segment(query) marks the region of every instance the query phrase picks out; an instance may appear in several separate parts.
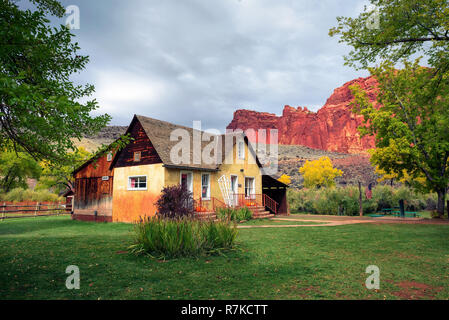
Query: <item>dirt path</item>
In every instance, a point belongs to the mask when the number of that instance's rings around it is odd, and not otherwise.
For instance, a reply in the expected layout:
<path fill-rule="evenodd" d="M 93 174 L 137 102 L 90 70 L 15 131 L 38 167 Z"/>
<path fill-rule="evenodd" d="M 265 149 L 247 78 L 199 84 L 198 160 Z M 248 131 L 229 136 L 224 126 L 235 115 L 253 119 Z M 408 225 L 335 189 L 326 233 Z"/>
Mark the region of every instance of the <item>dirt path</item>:
<path fill-rule="evenodd" d="M 308 227 L 322 227 L 337 226 L 354 224 L 367 223 L 371 223 L 374 221 L 353 220 L 355 219 L 340 221 L 335 221 L 319 219 L 309 219 L 277 218 L 273 218 L 269 220 L 278 221 L 286 221 L 309 222 L 318 222 L 322 224 L 308 224 L 300 225 L 302 224 L 294 225 L 265 225 L 243 226 L 237 226 L 241 229 L 258 228 L 285 228 Z"/>
<path fill-rule="evenodd" d="M 321 216 L 317 215 L 312 217 L 308 215 L 289 215 L 291 216 L 277 217 L 269 219 L 275 221 L 284 221 L 307 222 L 316 222 L 322 224 L 316 224 L 278 225 L 265 225 L 243 226 L 237 226 L 241 229 L 260 228 L 286 228 L 309 227 L 329 227 L 345 225 L 359 224 L 363 223 L 386 224 L 398 223 L 407 224 L 428 224 L 449 225 L 449 221 L 445 220 L 441 220 L 418 218 L 402 218 L 388 217 L 382 218 L 358 217 L 336 216 Z"/>

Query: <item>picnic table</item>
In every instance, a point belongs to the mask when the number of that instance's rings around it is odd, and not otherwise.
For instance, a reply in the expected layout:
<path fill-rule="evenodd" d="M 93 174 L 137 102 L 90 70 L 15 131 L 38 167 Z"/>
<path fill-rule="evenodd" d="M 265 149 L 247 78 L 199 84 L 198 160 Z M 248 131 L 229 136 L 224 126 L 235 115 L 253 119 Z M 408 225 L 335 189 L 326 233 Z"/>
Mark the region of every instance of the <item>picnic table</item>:
<path fill-rule="evenodd" d="M 400 207 L 396 207 L 392 208 L 386 208 L 382 209 L 382 213 L 386 215 L 390 215 L 394 213 L 392 212 L 398 211 L 396 210 L 400 209 Z"/>
<path fill-rule="evenodd" d="M 385 208 L 381 210 L 383 215 L 391 215 L 396 217 L 400 217 L 401 215 L 400 208 L 398 207 L 394 207 L 396 208 Z M 421 217 L 421 216 L 418 212 L 412 211 L 405 211 L 405 217 L 413 217 L 413 218 L 417 217 Z"/>
<path fill-rule="evenodd" d="M 410 211 L 405 211 L 405 217 L 411 217 L 415 218 L 417 217 L 421 217 L 419 213 L 418 212 Z M 398 217 L 402 216 L 401 215 L 401 212 L 399 211 L 392 211 L 393 216 Z"/>

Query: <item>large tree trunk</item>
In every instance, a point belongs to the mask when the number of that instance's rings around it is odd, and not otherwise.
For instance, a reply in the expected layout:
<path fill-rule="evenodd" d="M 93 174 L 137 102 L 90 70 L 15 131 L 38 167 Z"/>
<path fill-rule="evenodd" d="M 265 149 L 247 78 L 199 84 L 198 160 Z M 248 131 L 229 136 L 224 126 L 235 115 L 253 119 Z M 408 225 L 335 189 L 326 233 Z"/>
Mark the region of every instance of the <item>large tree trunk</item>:
<path fill-rule="evenodd" d="M 363 216 L 363 204 L 362 189 L 362 185 L 360 181 L 358 182 L 359 194 L 359 213 L 362 218 Z"/>
<path fill-rule="evenodd" d="M 444 216 L 445 206 L 446 190 L 442 189 L 444 190 L 438 190 L 437 193 L 438 197 L 437 212 L 438 213 L 440 217 L 442 217 Z"/>

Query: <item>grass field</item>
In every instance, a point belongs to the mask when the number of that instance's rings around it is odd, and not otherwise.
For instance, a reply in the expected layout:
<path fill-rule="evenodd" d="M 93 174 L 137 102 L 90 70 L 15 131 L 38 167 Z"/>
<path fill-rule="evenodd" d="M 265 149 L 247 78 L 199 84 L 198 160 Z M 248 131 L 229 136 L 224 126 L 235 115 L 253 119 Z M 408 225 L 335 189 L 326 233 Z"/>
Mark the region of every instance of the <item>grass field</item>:
<path fill-rule="evenodd" d="M 132 226 L 124 224 L 97 224 L 73 221 L 68 217 L 44 217 L 40 218 L 9 220 L 0 223 L 0 299 L 263 299 L 449 299 L 449 226 L 434 225 L 374 224 L 365 224 L 330 227 L 247 229 L 239 230 L 240 250 L 221 256 L 165 261 L 157 261 L 144 257 L 135 257 L 123 252 L 130 243 Z M 377 292 L 366 289 L 365 280 L 368 276 L 365 272 L 368 265 L 378 265 L 381 271 L 381 288 Z M 65 289 L 66 269 L 70 265 L 79 265 L 81 276 L 81 289 L 73 291 Z"/>

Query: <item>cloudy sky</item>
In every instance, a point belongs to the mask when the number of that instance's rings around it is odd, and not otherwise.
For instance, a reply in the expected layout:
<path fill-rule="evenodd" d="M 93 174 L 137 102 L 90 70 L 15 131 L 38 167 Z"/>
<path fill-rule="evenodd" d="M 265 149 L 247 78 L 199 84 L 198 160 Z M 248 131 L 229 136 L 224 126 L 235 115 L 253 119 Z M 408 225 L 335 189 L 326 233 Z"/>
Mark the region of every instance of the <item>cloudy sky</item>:
<path fill-rule="evenodd" d="M 343 56 L 350 49 L 328 35 L 328 30 L 336 24 L 336 16 L 357 16 L 367 2 L 360 0 L 138 0 L 119 1 L 113 0 L 63 0 L 63 6 L 76 5 L 80 8 L 80 29 L 73 31 L 82 49 L 82 53 L 91 56 L 88 68 L 76 77 L 76 81 L 93 83 L 96 88 L 95 96 L 101 107 L 98 112 L 110 114 L 113 118 L 111 125 L 127 125 L 135 113 L 190 126 L 193 120 L 202 120 L 204 129 L 215 128 L 223 130 L 232 119 L 234 111 L 241 108 L 281 114 L 284 105 L 306 106 L 315 111 L 323 105 L 334 89 L 353 79 L 368 74 L 343 66 Z"/>

